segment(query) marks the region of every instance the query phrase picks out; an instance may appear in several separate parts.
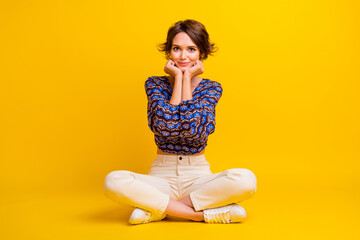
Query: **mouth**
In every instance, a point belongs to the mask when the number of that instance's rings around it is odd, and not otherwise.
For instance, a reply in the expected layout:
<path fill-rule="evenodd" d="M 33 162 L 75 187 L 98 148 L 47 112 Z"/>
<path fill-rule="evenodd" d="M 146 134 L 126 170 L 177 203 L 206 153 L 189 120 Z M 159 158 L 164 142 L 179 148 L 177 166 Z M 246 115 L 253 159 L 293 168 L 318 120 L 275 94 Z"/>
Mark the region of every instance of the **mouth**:
<path fill-rule="evenodd" d="M 183 67 L 188 65 L 190 62 L 178 62 L 179 65 Z"/>

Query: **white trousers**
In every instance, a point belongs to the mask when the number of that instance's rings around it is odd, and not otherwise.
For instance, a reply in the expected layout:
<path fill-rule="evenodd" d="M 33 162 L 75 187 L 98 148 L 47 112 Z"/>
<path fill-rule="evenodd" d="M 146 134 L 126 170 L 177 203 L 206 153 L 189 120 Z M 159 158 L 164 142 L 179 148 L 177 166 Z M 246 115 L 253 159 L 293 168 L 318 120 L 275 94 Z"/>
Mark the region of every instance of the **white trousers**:
<path fill-rule="evenodd" d="M 157 214 L 164 213 L 168 205 L 170 198 L 174 199 L 178 199 L 189 194 L 194 207 L 195 211 L 222 206 L 243 201 L 253 196 L 257 189 L 257 178 L 253 172 L 244 168 L 235 168 L 213 174 L 210 169 L 210 166 L 204 155 L 193 156 L 157 154 L 155 159 L 148 174 L 141 174 L 130 171 L 123 170 L 119 170 L 111 172 L 105 177 L 104 184 L 104 192 L 107 197 L 116 202 L 148 210 Z"/>

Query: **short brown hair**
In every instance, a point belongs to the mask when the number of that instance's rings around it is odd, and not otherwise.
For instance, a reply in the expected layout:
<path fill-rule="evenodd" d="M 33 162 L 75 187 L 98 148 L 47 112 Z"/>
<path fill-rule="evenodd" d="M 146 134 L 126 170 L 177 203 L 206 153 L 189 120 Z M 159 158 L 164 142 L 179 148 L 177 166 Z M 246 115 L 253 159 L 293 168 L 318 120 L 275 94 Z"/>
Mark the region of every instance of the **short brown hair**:
<path fill-rule="evenodd" d="M 200 60 L 204 60 L 207 59 L 208 55 L 213 55 L 214 52 L 217 51 L 217 47 L 215 47 L 215 44 L 210 42 L 208 33 L 206 30 L 204 25 L 199 22 L 195 20 L 189 19 L 185 19 L 187 20 L 177 22 L 170 27 L 168 31 L 167 36 L 166 42 L 162 43 L 158 45 L 158 50 L 164 52 L 165 52 L 166 59 L 170 59 L 169 54 L 171 50 L 174 37 L 180 32 L 184 32 L 189 35 L 189 36 L 199 49 L 200 51 Z"/>

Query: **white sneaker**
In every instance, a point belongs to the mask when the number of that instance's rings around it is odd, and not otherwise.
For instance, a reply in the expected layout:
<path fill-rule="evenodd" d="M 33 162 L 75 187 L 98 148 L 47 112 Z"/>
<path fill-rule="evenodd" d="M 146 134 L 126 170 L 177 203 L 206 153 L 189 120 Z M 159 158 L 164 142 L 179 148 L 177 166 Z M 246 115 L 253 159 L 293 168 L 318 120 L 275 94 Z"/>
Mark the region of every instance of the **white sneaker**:
<path fill-rule="evenodd" d="M 153 213 L 143 209 L 139 208 L 135 208 L 135 209 L 132 213 L 129 219 L 129 223 L 132 224 L 144 224 L 149 222 L 158 221 L 159 221 L 165 218 L 166 216 L 166 214 L 164 213 L 160 216 L 153 214 Z"/>
<path fill-rule="evenodd" d="M 203 210 L 205 222 L 210 223 L 228 223 L 241 222 L 247 217 L 246 212 L 244 208 L 239 205 L 235 204 L 232 204 L 221 207 L 208 209 Z"/>

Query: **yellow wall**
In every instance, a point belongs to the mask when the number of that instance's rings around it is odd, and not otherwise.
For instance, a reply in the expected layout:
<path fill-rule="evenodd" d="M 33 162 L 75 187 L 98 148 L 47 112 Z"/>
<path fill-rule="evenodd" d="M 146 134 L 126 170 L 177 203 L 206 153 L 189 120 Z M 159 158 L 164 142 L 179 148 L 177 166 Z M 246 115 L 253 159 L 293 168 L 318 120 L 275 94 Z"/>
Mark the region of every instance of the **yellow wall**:
<path fill-rule="evenodd" d="M 327 184 L 359 183 L 360 140 L 359 115 L 359 28 L 358 5 L 353 1 L 334 0 L 314 1 L 196 1 L 188 2 L 152 1 L 139 4 L 134 1 L 40 1 L 8 1 L 0 5 L 0 111 L 1 115 L 0 188 L 7 192 L 23 190 L 52 192 L 63 191 L 101 191 L 104 178 L 109 171 L 124 169 L 143 173 L 147 172 L 156 150 L 153 135 L 147 125 L 146 108 L 147 100 L 143 84 L 148 76 L 164 74 L 165 57 L 155 48 L 157 44 L 165 41 L 167 30 L 176 21 L 191 18 L 202 22 L 219 48 L 218 53 L 204 62 L 205 72 L 199 76 L 221 82 L 224 92 L 217 108 L 217 129 L 209 138 L 206 156 L 214 172 L 237 167 L 249 168 L 258 176 L 258 190 L 286 185 Z"/>

